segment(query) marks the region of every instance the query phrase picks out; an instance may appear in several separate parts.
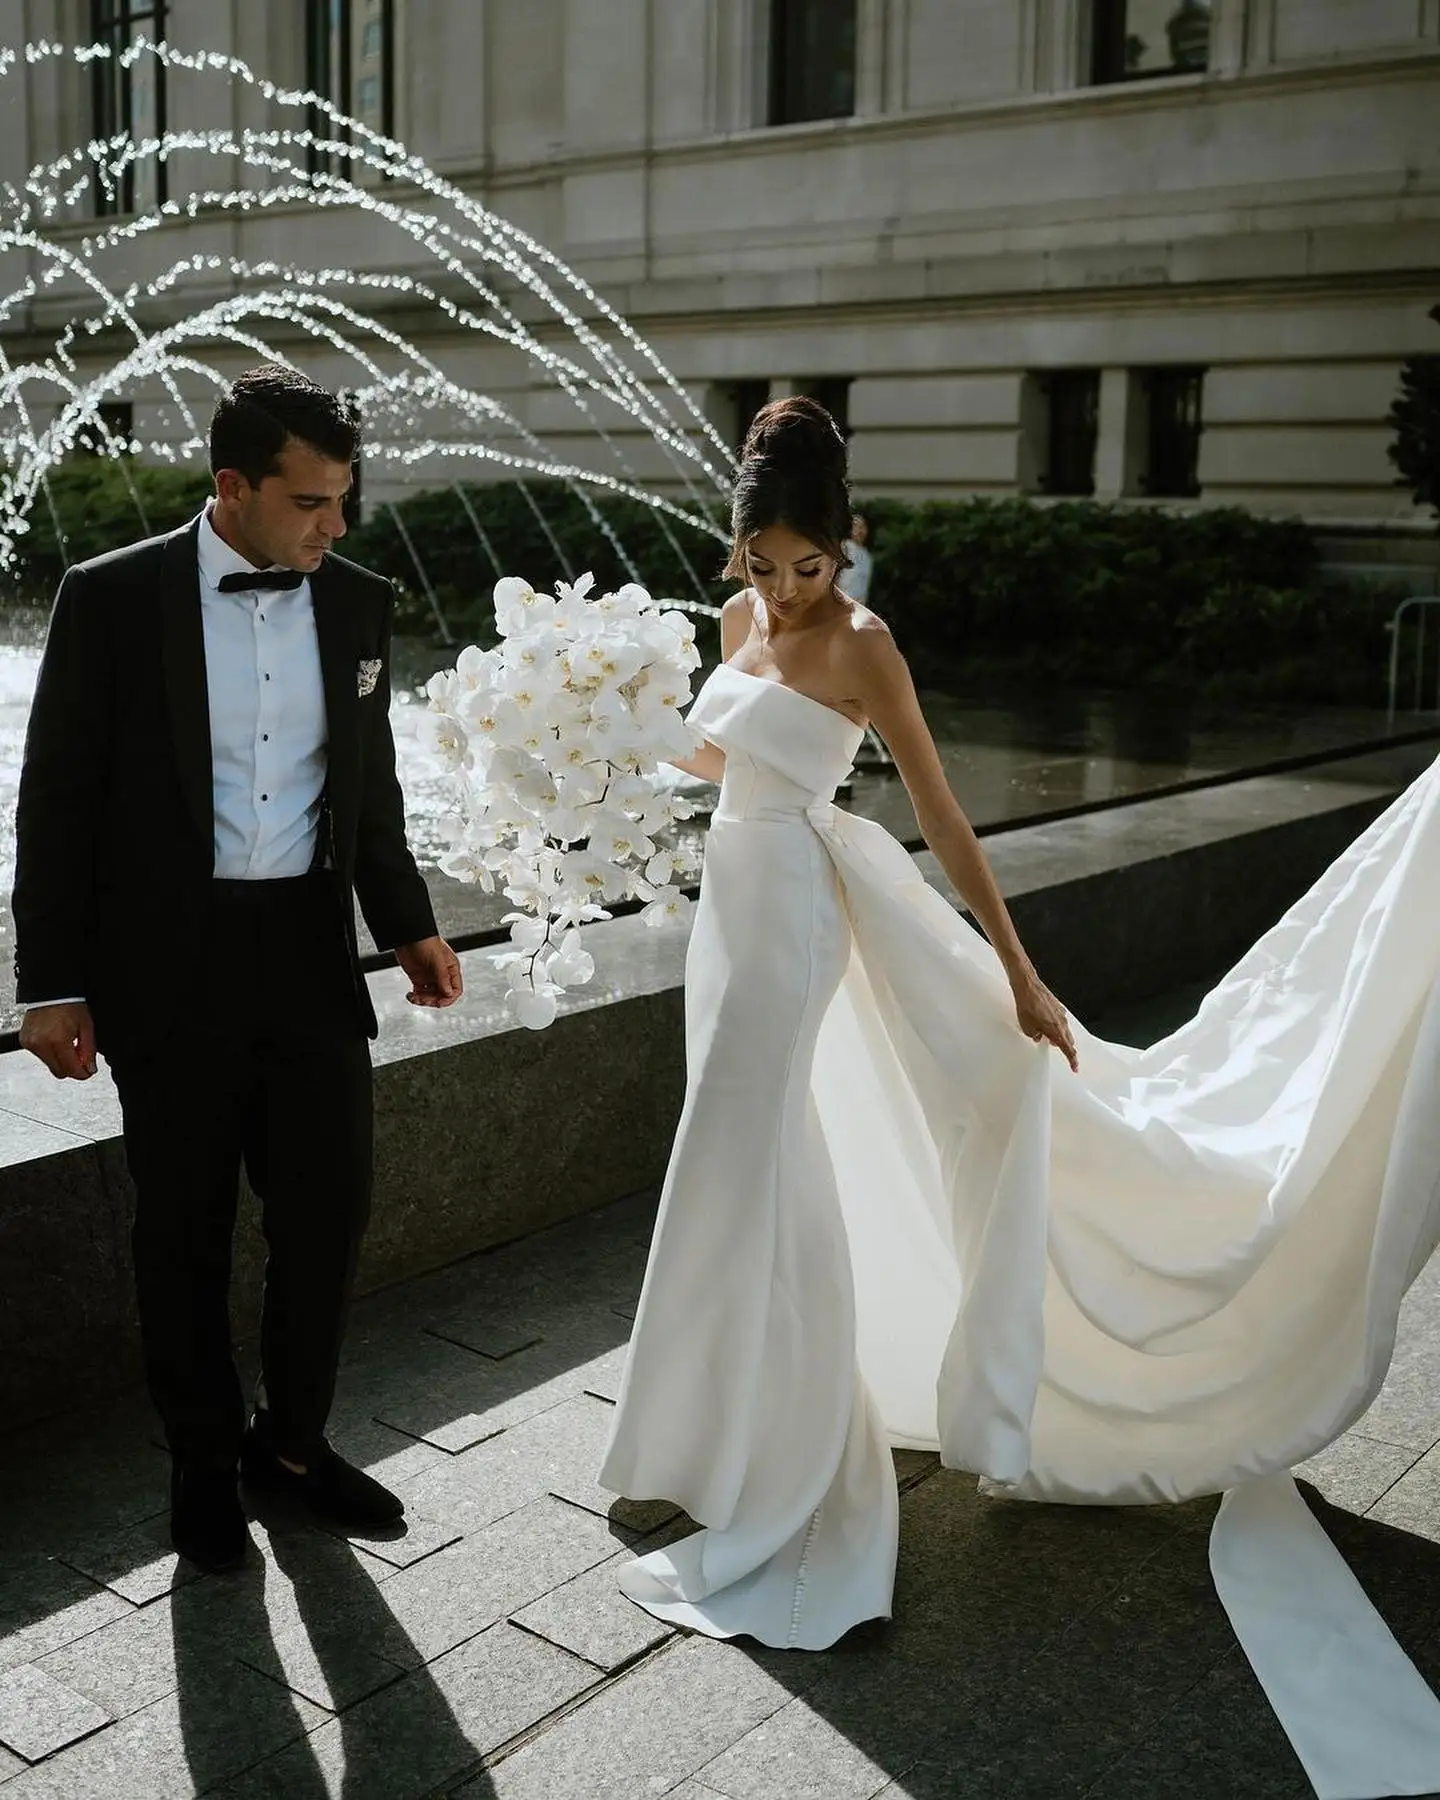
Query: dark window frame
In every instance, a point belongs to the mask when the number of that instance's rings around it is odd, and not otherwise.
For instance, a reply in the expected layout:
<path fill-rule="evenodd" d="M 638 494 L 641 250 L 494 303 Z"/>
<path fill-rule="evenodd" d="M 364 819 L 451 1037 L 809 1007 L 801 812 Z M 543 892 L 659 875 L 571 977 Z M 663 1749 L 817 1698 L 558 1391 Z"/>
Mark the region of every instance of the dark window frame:
<path fill-rule="evenodd" d="M 857 0 L 770 0 L 767 123 L 772 126 L 805 123 L 855 116 L 857 71 Z"/>
<path fill-rule="evenodd" d="M 107 429 L 112 439 L 120 438 L 126 447 L 118 451 L 120 455 L 129 455 L 128 444 L 134 440 L 134 403 L 129 401 L 103 402 L 96 410 L 96 419 L 88 422 L 75 434 L 74 450 L 76 454 L 91 457 L 111 456 L 116 453 L 104 436 Z"/>
<path fill-rule="evenodd" d="M 359 117 L 352 53 L 354 30 L 354 0 L 305 0 L 305 86 L 349 117 Z M 396 0 L 381 0 L 381 99 L 379 123 L 373 127 L 385 138 L 395 138 L 395 98 Z M 307 127 L 314 136 L 352 142 L 349 127 L 339 126 L 320 107 L 312 105 L 307 112 Z M 310 173 L 345 173 L 349 159 L 311 143 L 306 152 Z M 332 57 L 332 39 L 338 39 L 338 56 Z M 332 7 L 339 15 L 332 21 Z"/>
<path fill-rule="evenodd" d="M 1131 36 L 1128 30 L 1129 0 L 1091 0 L 1089 85 L 1102 86 L 1123 84 L 1206 72 L 1209 65 L 1208 43 L 1205 63 L 1171 62 L 1163 66 L 1142 68 L 1131 66 L 1129 55 Z"/>
<path fill-rule="evenodd" d="M 1083 367 L 1043 371 L 1036 376 L 1045 400 L 1045 463 L 1036 483 L 1041 493 L 1064 498 L 1094 497 L 1099 425 L 1100 369 Z"/>
<path fill-rule="evenodd" d="M 106 143 L 133 130 L 133 68 L 121 70 L 120 61 L 137 26 L 149 24 L 151 42 L 164 42 L 169 0 L 90 0 L 90 42 L 109 46 L 110 56 L 94 58 L 90 66 L 92 137 Z M 121 216 L 135 212 L 135 166 L 132 162 L 108 185 L 97 167 L 92 185 L 96 216 Z M 156 135 L 162 138 L 166 129 L 167 69 L 159 58 L 154 59 Z M 157 158 L 154 171 L 156 204 L 163 204 L 168 197 L 167 166 L 163 158 Z"/>
<path fill-rule="evenodd" d="M 731 447 L 737 458 L 742 450 L 745 438 L 755 417 L 770 398 L 770 381 L 768 377 L 742 377 L 725 384 L 724 390 L 727 402 L 734 409 L 732 426 L 733 440 Z"/>
<path fill-rule="evenodd" d="M 1197 364 L 1148 368 L 1140 372 L 1146 395 L 1146 457 L 1139 481 L 1140 492 L 1151 498 L 1198 498 L 1202 492 L 1199 474 L 1200 449 L 1204 430 L 1203 395 L 1206 368 Z"/>
<path fill-rule="evenodd" d="M 850 395 L 855 377 L 846 375 L 803 378 L 796 383 L 797 391 L 815 400 L 829 412 L 844 438 L 848 441 L 853 429 L 850 422 Z"/>

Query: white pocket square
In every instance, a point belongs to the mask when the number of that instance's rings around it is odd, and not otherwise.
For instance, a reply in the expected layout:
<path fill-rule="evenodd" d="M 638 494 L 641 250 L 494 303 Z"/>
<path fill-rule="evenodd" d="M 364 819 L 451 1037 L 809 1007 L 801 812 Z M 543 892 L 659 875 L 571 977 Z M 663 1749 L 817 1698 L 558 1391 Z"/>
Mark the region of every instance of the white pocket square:
<path fill-rule="evenodd" d="M 369 696 L 376 688 L 383 665 L 382 658 L 360 660 L 357 666 L 357 695 L 362 698 Z"/>

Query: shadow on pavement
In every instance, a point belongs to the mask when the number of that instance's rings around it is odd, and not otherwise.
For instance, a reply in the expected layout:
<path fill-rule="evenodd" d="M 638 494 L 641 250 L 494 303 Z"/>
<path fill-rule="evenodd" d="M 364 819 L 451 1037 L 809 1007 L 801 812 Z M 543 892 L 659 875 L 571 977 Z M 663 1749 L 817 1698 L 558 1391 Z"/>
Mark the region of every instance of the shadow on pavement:
<path fill-rule="evenodd" d="M 868 1791 L 895 1800 L 1251 1800 L 1313 1800 L 1312 1789 L 1237 1645 L 1211 1583 L 1207 1558 L 1213 1499 L 1167 1508 L 1051 1508 L 980 1497 L 972 1479 L 942 1470 L 917 1484 L 902 1503 L 901 1552 L 893 1622 L 860 1626 L 830 1652 L 802 1657 L 742 1642 L 747 1654 L 892 1783 Z M 1331 1507 L 1306 1483 L 1306 1499 L 1422 1675 L 1440 1688 L 1440 1544 Z M 751 1780 L 772 1772 L 763 1757 L 745 1770 Z M 772 1718 L 764 1732 L 783 1747 L 787 1735 Z"/>

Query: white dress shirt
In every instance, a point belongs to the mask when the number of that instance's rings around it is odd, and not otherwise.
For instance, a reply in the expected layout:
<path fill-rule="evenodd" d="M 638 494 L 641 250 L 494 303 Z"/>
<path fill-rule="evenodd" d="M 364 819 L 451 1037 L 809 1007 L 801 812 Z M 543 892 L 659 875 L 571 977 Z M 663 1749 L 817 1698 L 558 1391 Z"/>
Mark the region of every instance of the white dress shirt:
<path fill-rule="evenodd" d="M 219 592 L 221 576 L 255 569 L 213 530 L 208 506 L 198 528 L 198 558 L 213 772 L 215 878 L 267 880 L 306 874 L 313 864 L 327 768 L 327 718 L 309 579 L 293 590 Z M 48 1005 L 81 1002 L 81 995 L 21 1006 L 22 1012 Z"/>
<path fill-rule="evenodd" d="M 327 767 L 327 727 L 317 635 L 309 580 L 290 590 L 219 592 L 220 577 L 254 568 L 215 533 L 207 510 L 199 525 L 198 555 L 212 753 L 216 878 L 262 880 L 302 875 L 312 867 Z"/>
<path fill-rule="evenodd" d="M 844 547 L 852 566 L 840 571 L 837 578 L 837 584 L 846 596 L 863 604 L 867 603 L 873 570 L 873 557 L 868 549 L 850 540 L 846 540 Z"/>

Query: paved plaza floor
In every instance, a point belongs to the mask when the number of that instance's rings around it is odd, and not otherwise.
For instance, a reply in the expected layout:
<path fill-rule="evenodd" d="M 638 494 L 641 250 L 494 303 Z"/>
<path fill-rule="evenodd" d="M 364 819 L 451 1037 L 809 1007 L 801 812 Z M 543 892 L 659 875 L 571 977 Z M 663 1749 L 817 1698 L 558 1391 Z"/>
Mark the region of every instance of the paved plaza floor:
<path fill-rule="evenodd" d="M 166 1462 L 140 1400 L 7 1437 L 0 1514 L 0 1782 L 7 1800 L 156 1800 L 207 1793 L 233 1800 L 396 1800 L 445 1795 L 512 1800 L 871 1800 L 1031 1800 L 1300 1800 L 1310 1791 L 1234 1642 L 1209 1580 L 1205 1541 L 1215 1502 L 1151 1509 L 1066 1509 L 991 1500 L 927 1455 L 901 1454 L 902 1540 L 894 1622 L 864 1627 L 824 1655 L 783 1653 L 672 1632 L 629 1605 L 614 1585 L 620 1560 L 687 1528 L 669 1506 L 618 1503 L 594 1483 L 643 1265 L 653 1205 L 637 1198 L 372 1298 L 356 1309 L 334 1433 L 338 1446 L 405 1493 L 410 1520 L 400 1536 L 343 1540 L 275 1510 L 258 1513 L 249 1566 L 231 1577 L 196 1577 L 165 1546 Z M 1433 1682 L 1440 1674 L 1440 1265 L 1412 1290 L 1392 1376 L 1365 1420 L 1306 1471 L 1306 1494 L 1406 1649 Z"/>

